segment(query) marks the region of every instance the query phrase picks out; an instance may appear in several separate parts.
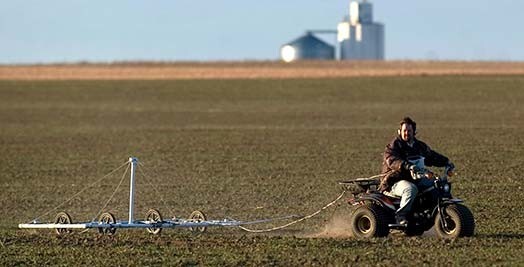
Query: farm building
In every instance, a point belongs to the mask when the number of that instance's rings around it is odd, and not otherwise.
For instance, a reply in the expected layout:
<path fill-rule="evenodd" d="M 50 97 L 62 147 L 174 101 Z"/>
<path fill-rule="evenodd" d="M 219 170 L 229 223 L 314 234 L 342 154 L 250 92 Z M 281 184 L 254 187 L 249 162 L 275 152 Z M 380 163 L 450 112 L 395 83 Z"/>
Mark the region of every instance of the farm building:
<path fill-rule="evenodd" d="M 333 60 L 335 56 L 335 47 L 314 36 L 312 32 L 306 32 L 305 35 L 300 37 L 281 47 L 281 57 L 284 61 L 288 62 L 301 59 L 314 60 Z"/>
<path fill-rule="evenodd" d="M 365 60 L 384 60 L 384 24 L 373 22 L 372 4 L 366 1 L 361 2 L 352 2 L 350 5 L 350 13 L 349 20 L 343 21 L 337 26 L 338 34 L 337 39 L 340 45 L 340 59 L 344 60 L 348 59 Z"/>
<path fill-rule="evenodd" d="M 315 36 L 312 31 L 307 31 L 305 35 L 287 44 L 281 46 L 280 53 L 281 59 L 286 62 L 298 60 L 331 60 L 337 58 L 341 60 L 384 60 L 385 49 L 384 48 L 384 25 L 373 21 L 373 7 L 371 3 L 365 0 L 359 1 L 354 1 L 350 3 L 349 14 L 343 21 L 339 23 L 336 31 L 330 30 L 322 30 L 317 32 L 326 33 L 333 33 L 337 35 L 337 41 L 335 45 L 331 45 L 320 39 Z M 339 57 L 335 56 L 336 46 L 338 45 Z"/>

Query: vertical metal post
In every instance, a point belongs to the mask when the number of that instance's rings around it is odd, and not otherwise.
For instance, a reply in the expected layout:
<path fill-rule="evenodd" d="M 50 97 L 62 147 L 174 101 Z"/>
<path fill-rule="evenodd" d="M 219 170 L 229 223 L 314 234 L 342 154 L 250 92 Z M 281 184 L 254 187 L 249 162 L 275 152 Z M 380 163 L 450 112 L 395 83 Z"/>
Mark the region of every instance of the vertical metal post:
<path fill-rule="evenodd" d="M 129 218 L 128 223 L 131 224 L 133 223 L 134 219 L 133 213 L 134 209 L 134 182 L 136 166 L 138 161 L 138 159 L 130 156 L 129 161 L 131 165 L 130 180 L 130 189 L 129 208 Z"/>

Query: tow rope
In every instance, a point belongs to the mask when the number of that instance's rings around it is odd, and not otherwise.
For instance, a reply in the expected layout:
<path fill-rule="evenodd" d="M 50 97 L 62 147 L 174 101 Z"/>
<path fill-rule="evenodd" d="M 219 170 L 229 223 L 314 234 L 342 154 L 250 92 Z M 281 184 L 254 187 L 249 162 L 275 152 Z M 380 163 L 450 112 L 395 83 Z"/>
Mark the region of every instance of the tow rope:
<path fill-rule="evenodd" d="M 267 229 L 251 229 L 241 226 L 237 226 L 241 229 L 248 232 L 256 233 L 260 233 L 269 232 L 282 229 L 288 227 L 297 223 L 311 218 L 317 215 L 337 202 L 343 197 L 346 191 L 345 189 L 337 198 L 320 209 L 313 213 L 296 220 L 286 224 L 279 226 Z"/>

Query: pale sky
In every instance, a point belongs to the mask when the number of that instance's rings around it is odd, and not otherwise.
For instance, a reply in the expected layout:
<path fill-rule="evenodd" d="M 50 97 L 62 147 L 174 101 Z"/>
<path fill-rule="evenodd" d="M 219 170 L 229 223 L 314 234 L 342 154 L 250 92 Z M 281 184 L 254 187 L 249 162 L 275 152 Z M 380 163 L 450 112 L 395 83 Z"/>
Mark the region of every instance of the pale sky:
<path fill-rule="evenodd" d="M 278 60 L 280 46 L 302 35 L 308 29 L 336 29 L 338 23 L 348 14 L 349 0 L 268 0 L 262 1 L 240 0 L 207 1 L 191 0 L 46 0 L 0 0 L 0 64 L 92 61 L 99 62 L 142 60 L 160 61 Z M 402 1 L 374 0 L 374 20 L 385 24 L 385 53 L 388 60 L 406 59 L 459 60 L 499 60 L 524 61 L 524 34 L 522 30 L 524 1 L 509 0 L 489 1 L 484 0 L 440 1 L 410 0 Z M 323 36 L 328 41 L 334 44 L 335 36 Z"/>

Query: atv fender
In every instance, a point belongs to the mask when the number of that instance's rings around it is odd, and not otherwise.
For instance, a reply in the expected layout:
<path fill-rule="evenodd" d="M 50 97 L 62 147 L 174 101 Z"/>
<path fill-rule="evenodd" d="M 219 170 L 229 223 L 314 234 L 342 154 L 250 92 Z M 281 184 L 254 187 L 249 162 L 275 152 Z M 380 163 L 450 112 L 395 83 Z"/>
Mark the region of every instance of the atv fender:
<path fill-rule="evenodd" d="M 462 199 L 458 199 L 454 198 L 455 199 L 450 199 L 442 200 L 441 204 L 440 206 L 442 207 L 450 205 L 459 203 L 463 203 L 464 201 Z M 432 216 L 435 217 L 438 213 L 439 205 L 438 207 L 438 205 L 433 209 Z"/>
<path fill-rule="evenodd" d="M 459 203 L 463 203 L 464 201 L 462 199 L 458 199 L 454 198 L 455 199 L 447 199 L 442 201 L 442 204 L 446 205 Z"/>
<path fill-rule="evenodd" d="M 370 202 L 378 205 L 389 210 L 390 208 L 384 201 L 381 196 L 383 196 L 380 194 L 372 194 L 368 195 L 357 197 L 353 200 L 353 204 L 351 205 L 359 205 L 360 202 Z"/>

